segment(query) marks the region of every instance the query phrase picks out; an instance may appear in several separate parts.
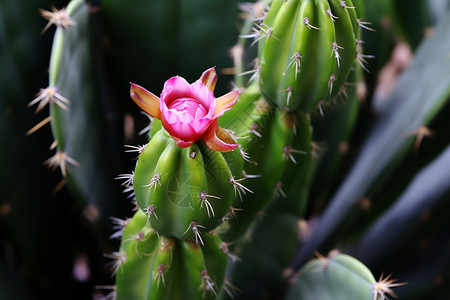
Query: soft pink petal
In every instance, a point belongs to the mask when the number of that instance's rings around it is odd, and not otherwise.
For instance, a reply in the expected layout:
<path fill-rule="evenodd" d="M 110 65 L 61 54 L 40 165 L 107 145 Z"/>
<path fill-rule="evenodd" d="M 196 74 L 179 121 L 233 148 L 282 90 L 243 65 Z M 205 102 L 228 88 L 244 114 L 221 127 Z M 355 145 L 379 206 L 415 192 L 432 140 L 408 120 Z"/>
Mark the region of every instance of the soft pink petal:
<path fill-rule="evenodd" d="M 204 71 L 201 76 L 199 80 L 212 92 L 214 92 L 215 87 L 218 77 L 214 67 L 213 67 Z"/>
<path fill-rule="evenodd" d="M 200 102 L 208 111 L 212 111 L 215 112 L 216 107 L 214 94 L 199 80 L 198 80 L 191 85 L 193 96 L 193 98 Z"/>
<path fill-rule="evenodd" d="M 216 107 L 215 111 L 214 118 L 217 118 L 223 115 L 224 113 L 232 108 L 236 102 L 238 98 L 240 92 L 238 91 L 232 91 L 216 99 Z"/>
<path fill-rule="evenodd" d="M 181 148 L 186 148 L 192 145 L 195 142 L 187 142 L 180 139 L 174 137 L 174 139 L 177 145 Z"/>
<path fill-rule="evenodd" d="M 180 139 L 187 141 L 192 141 L 194 142 L 199 139 L 199 138 L 196 132 L 192 126 L 188 123 L 181 122 L 177 122 L 169 125 L 175 134 L 173 135 Z"/>
<path fill-rule="evenodd" d="M 160 99 L 152 93 L 148 91 L 144 88 L 138 85 L 131 83 L 130 91 L 130 95 L 134 102 L 142 109 L 147 113 L 156 118 L 160 119 Z"/>
<path fill-rule="evenodd" d="M 208 113 L 208 112 L 205 108 L 204 106 L 200 105 L 199 107 L 198 105 L 196 112 L 195 110 L 194 119 L 198 119 L 197 120 L 205 117 Z"/>
<path fill-rule="evenodd" d="M 211 124 L 211 119 L 207 118 L 204 118 L 200 119 L 195 119 L 193 120 L 189 123 L 194 130 L 195 130 L 197 134 L 199 134 L 203 135 Z"/>
<path fill-rule="evenodd" d="M 179 98 L 186 97 L 192 97 L 192 93 L 191 86 L 185 79 L 179 76 L 176 76 L 171 78 L 165 82 L 163 90 L 161 94 L 161 100 L 165 102 L 168 106 L 173 101 Z"/>
<path fill-rule="evenodd" d="M 205 135 L 204 138 L 206 144 L 210 149 L 214 151 L 227 152 L 234 150 L 238 145 L 234 139 L 227 131 L 220 127 L 218 125 L 217 119 L 214 119 L 214 123 L 210 126 Z"/>
<path fill-rule="evenodd" d="M 162 112 L 166 121 L 170 124 L 181 121 L 180 120 L 179 115 L 177 111 L 172 109 L 168 109 Z"/>

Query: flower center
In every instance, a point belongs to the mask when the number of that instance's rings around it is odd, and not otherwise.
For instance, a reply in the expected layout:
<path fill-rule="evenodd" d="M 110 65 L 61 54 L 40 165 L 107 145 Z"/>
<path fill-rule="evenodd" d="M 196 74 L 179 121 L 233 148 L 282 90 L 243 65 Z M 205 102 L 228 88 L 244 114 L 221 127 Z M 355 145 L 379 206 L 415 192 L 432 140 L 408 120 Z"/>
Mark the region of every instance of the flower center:
<path fill-rule="evenodd" d="M 178 114 L 183 116 L 183 119 L 200 119 L 207 115 L 208 111 L 203 105 L 196 100 L 191 98 L 179 98 L 170 103 L 168 107 L 169 109 L 177 111 Z"/>

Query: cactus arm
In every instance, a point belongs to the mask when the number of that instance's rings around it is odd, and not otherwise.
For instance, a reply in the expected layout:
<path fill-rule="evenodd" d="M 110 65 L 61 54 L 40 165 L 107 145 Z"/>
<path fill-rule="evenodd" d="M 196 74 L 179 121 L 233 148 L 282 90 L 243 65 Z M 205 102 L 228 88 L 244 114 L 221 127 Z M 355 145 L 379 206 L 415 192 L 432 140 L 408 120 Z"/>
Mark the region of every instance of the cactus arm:
<path fill-rule="evenodd" d="M 280 8 L 272 25 L 267 24 L 263 24 L 260 34 L 260 44 L 264 44 L 264 51 L 259 60 L 261 71 L 261 77 L 267 79 L 262 79 L 261 90 L 269 102 L 280 105 L 280 108 L 284 107 L 277 100 L 280 93 L 280 83 L 284 77 L 283 75 L 285 71 L 286 58 L 291 47 L 280 47 L 281 42 L 289 44 L 290 38 L 293 32 L 295 22 L 291 21 L 297 19 L 297 7 L 301 4 L 299 0 L 295 0 L 293 1 L 285 2 Z M 266 67 L 265 61 L 269 60 L 274 62 L 270 67 Z M 309 7 L 313 7 L 312 3 Z M 312 16 L 314 12 L 312 8 Z"/>
<path fill-rule="evenodd" d="M 329 235 L 351 208 L 363 197 L 374 181 L 395 157 L 400 157 L 411 144 L 411 139 L 406 138 L 409 132 L 429 122 L 446 101 L 450 92 L 450 81 L 448 52 L 450 48 L 450 41 L 442 38 L 448 36 L 448 28 L 450 28 L 450 17 L 446 16 L 437 27 L 434 35 L 423 43 L 417 51 L 417 55 L 413 63 L 400 78 L 389 99 L 390 103 L 383 112 L 366 140 L 361 152 L 348 176 L 334 196 L 330 205 L 324 213 L 310 241 L 301 251 L 294 264 L 298 268 L 307 258 L 313 249 L 317 248 Z M 432 52 L 436 54 L 431 57 Z M 425 100 L 423 95 L 427 95 Z"/>
<path fill-rule="evenodd" d="M 334 50 L 339 52 L 340 58 L 339 63 L 335 69 L 336 80 L 332 85 L 339 87 L 345 82 L 350 72 L 356 57 L 356 38 L 355 31 L 360 30 L 356 23 L 356 16 L 355 9 L 342 7 L 337 3 L 340 1 L 330 1 L 333 13 L 340 19 L 335 20 L 336 38 L 337 46 L 344 48 Z M 333 92 L 334 96 L 339 90 L 334 88 Z M 354 30 L 349 30 L 350 27 Z M 349 7 L 352 4 L 348 4 Z M 346 1 L 347 3 L 351 1 Z"/>
<path fill-rule="evenodd" d="M 361 263 L 357 260 L 347 255 L 341 254 L 335 256 L 318 258 L 311 261 L 300 270 L 298 277 L 296 281 L 284 299 L 287 300 L 305 300 L 310 299 L 333 300 L 369 300 L 378 299 L 378 297 L 374 297 L 373 287 L 376 283 L 375 279 L 369 270 Z"/>
<path fill-rule="evenodd" d="M 158 213 L 158 218 L 151 218 L 151 224 L 162 236 L 173 236 L 175 230 L 177 238 L 182 238 L 183 233 L 189 225 L 190 220 L 179 220 L 179 222 L 172 222 L 173 218 L 173 214 L 176 209 L 172 209 L 184 195 L 176 193 L 177 189 L 176 185 L 177 185 L 176 179 L 178 176 L 181 148 L 179 148 L 173 140 L 170 140 L 166 147 L 159 157 L 153 173 L 150 171 L 151 176 L 157 176 L 156 182 L 151 186 L 149 186 L 150 190 L 149 203 L 155 206 Z"/>
<path fill-rule="evenodd" d="M 162 153 L 169 142 L 170 139 L 164 131 L 163 129 L 153 136 L 153 137 L 142 153 L 140 155 L 136 166 L 143 166 L 136 169 L 133 178 L 133 184 L 136 197 L 138 205 L 143 209 L 147 208 L 151 204 L 148 202 L 150 195 L 152 189 L 158 188 L 159 184 L 158 182 L 155 182 L 156 186 L 153 188 L 149 185 L 152 181 L 152 179 L 156 174 L 153 172 L 148 173 L 148 170 L 154 170 L 158 161 L 159 156 Z"/>
<path fill-rule="evenodd" d="M 338 25 L 341 20 L 333 20 L 327 13 L 327 11 L 332 11 L 328 1 L 318 1 L 316 4 L 317 8 L 316 9 L 317 22 L 316 23 L 320 31 L 314 32 L 317 42 L 313 51 L 315 59 L 314 67 L 323 71 L 316 73 L 314 81 L 315 88 L 309 92 L 314 94 L 309 96 L 307 98 L 317 101 L 317 99 L 326 100 L 333 94 L 329 87 L 330 77 L 332 73 L 337 74 L 338 63 L 341 64 L 332 56 L 333 48 L 333 42 L 341 43 L 337 40 L 339 27 Z M 305 107 L 314 107 L 314 103 L 307 103 Z M 349 49 L 344 49 L 341 51 L 352 51 Z M 329 62 L 333 60 L 333 64 Z"/>
<path fill-rule="evenodd" d="M 353 255 L 364 253 L 365 262 L 369 263 L 382 257 L 386 257 L 387 252 L 394 250 L 393 247 L 399 247 L 400 241 L 409 239 L 415 232 L 414 228 L 417 220 L 424 211 L 430 211 L 435 205 L 444 200 L 443 197 L 450 189 L 450 170 L 442 166 L 450 166 L 450 146 L 431 163 L 419 173 L 418 173 L 392 207 L 372 224 L 364 234 L 362 238 L 354 248 Z"/>

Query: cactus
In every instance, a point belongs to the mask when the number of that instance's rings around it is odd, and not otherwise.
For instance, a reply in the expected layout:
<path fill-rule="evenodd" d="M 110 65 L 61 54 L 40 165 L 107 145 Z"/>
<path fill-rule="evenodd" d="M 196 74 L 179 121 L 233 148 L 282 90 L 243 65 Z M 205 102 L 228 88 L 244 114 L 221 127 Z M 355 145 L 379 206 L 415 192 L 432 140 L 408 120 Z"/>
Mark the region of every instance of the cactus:
<path fill-rule="evenodd" d="M 0 4 L 1 91 L 0 130 L 2 168 L 0 176 L 3 196 L 0 202 L 0 298 L 145 299 L 393 299 L 448 298 L 448 232 L 448 148 L 449 50 L 447 5 L 434 0 L 412 3 L 352 0 L 264 0 L 248 3 L 225 0 L 154 1 L 136 0 L 132 6 L 120 0 L 84 1 L 16 1 Z M 412 65 L 391 66 L 394 46 L 411 47 Z M 406 68 L 391 89 L 381 85 L 387 74 L 385 64 L 399 72 Z M 50 172 L 42 163 L 60 172 Z"/>
<path fill-rule="evenodd" d="M 300 110 L 305 112 L 309 112 L 316 109 L 321 101 L 328 101 L 336 95 L 347 78 L 356 57 L 360 22 L 351 1 L 344 2 L 332 1 L 274 1 L 263 22 L 257 26 L 261 28 L 255 40 L 259 40 L 258 68 L 260 68 L 260 84 L 261 92 L 267 100 L 281 109 L 292 111 Z"/>
<path fill-rule="evenodd" d="M 397 283 L 388 277 L 382 278 L 377 282 L 370 271 L 362 264 L 357 260 L 347 255 L 336 253 L 330 253 L 329 257 L 320 257 L 309 262 L 305 265 L 299 273 L 297 278 L 286 297 L 286 299 L 366 299 L 387 299 L 388 296 L 397 297 L 392 288 L 403 285 L 402 283 Z"/>

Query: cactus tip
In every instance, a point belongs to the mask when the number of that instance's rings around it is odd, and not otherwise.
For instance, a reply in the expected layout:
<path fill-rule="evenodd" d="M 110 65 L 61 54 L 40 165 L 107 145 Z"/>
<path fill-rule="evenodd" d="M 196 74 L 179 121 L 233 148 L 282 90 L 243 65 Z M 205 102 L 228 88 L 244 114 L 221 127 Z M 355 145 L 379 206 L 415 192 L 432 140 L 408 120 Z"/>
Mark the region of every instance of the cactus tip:
<path fill-rule="evenodd" d="M 392 274 L 388 275 L 384 278 L 383 279 L 384 274 L 381 274 L 381 275 L 378 281 L 373 286 L 374 300 L 378 299 L 378 295 L 379 296 L 383 299 L 387 299 L 386 294 L 388 294 L 393 297 L 397 299 L 397 296 L 392 289 L 394 287 L 403 286 L 407 284 L 408 283 L 394 283 L 398 280 L 396 279 L 391 279 Z"/>

